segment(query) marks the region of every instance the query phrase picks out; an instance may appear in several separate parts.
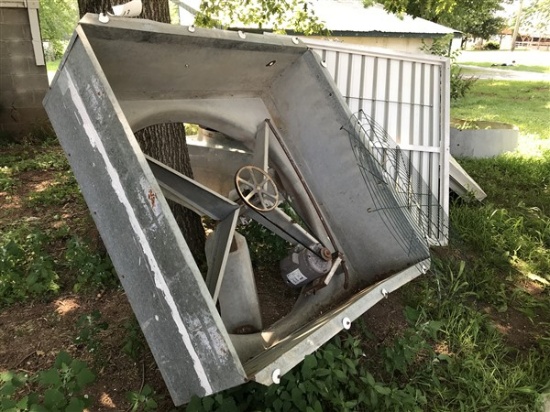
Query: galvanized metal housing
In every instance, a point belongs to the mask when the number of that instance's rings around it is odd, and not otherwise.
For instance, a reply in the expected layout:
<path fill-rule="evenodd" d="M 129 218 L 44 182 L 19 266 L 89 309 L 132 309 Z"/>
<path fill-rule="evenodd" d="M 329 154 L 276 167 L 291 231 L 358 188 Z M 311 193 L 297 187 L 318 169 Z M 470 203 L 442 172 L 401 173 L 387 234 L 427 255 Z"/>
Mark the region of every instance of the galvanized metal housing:
<path fill-rule="evenodd" d="M 318 55 L 296 39 L 173 26 L 143 20 L 113 19 L 107 24 L 99 24 L 97 14 L 82 18 L 44 104 L 94 219 L 175 404 L 186 403 L 192 395 L 205 396 L 253 379 L 268 385 L 303 359 L 386 295 L 429 269 L 429 250 L 423 234 L 416 227 L 408 209 L 399 203 L 391 186 L 377 178 L 384 171 L 371 159 L 374 174 L 364 174 L 350 142 L 352 114 Z M 226 193 L 219 193 L 143 155 L 132 133 L 151 124 L 182 121 L 204 125 L 224 133 L 254 154 L 255 166 L 275 172 L 277 180 L 308 228 L 308 232 L 292 228 L 304 244 L 313 238 L 338 257 L 331 282 L 314 294 L 302 293 L 287 317 L 255 334 L 229 334 L 216 307 L 216 298 L 231 299 L 222 282 L 227 268 L 244 261 L 231 257 L 230 248 L 238 215 L 244 213 L 284 236 L 292 225 L 280 212 L 256 212 Z M 164 198 L 174 198 L 200 214 L 218 220 L 206 282 L 200 272 Z M 393 218 L 400 223 L 390 231 L 386 213 L 380 213 L 374 199 L 382 193 Z M 236 279 L 253 283 L 247 268 Z"/>

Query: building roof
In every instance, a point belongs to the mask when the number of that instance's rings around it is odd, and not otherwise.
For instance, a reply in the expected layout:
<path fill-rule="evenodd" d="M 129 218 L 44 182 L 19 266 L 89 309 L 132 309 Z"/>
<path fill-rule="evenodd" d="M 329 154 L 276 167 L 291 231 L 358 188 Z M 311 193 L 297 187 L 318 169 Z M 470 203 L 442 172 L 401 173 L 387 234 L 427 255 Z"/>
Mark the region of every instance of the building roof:
<path fill-rule="evenodd" d="M 449 34 L 460 36 L 460 32 L 451 28 L 431 22 L 421 18 L 414 18 L 409 15 L 398 16 L 384 10 L 383 6 L 378 4 L 365 8 L 362 0 L 313 0 L 309 3 L 318 18 L 334 36 L 351 36 L 390 37 L 439 37 Z M 192 24 L 196 11 L 199 7 L 200 0 L 170 0 L 180 6 L 180 16 L 182 24 Z M 235 23 L 230 27 L 234 29 L 244 29 L 248 31 L 269 31 L 271 27 L 265 25 L 259 30 L 256 25 Z M 286 30 L 292 33 L 291 29 Z"/>
<path fill-rule="evenodd" d="M 436 37 L 451 34 L 461 34 L 457 30 L 420 18 L 414 18 L 409 15 L 398 16 L 388 12 L 381 5 L 377 4 L 367 8 L 363 6 L 362 0 L 314 0 L 312 3 L 315 13 L 333 35 L 378 36 L 398 36 L 407 37 L 421 35 L 425 37 Z"/>

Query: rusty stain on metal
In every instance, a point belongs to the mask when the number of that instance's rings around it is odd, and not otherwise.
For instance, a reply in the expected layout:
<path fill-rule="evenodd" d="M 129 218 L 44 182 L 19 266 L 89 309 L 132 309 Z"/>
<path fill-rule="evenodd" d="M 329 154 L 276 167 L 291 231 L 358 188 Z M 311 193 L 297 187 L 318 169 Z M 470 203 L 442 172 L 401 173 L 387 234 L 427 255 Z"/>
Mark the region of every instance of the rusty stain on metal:
<path fill-rule="evenodd" d="M 155 206 L 157 197 L 155 193 L 154 193 L 152 189 L 150 189 L 147 196 L 151 204 L 151 206 L 154 210 Z"/>

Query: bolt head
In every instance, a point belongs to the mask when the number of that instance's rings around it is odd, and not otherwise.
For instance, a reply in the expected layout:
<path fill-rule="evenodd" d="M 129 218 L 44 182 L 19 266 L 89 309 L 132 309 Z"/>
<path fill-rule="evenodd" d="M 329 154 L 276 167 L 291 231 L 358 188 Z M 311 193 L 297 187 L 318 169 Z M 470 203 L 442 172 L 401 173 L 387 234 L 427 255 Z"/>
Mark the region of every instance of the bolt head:
<path fill-rule="evenodd" d="M 342 325 L 345 330 L 349 330 L 351 327 L 351 323 L 352 323 L 350 318 L 346 317 L 345 316 L 342 320 Z"/>
<path fill-rule="evenodd" d="M 279 369 L 275 369 L 272 373 L 272 379 L 273 383 L 278 384 L 280 383 L 281 379 L 281 370 Z"/>

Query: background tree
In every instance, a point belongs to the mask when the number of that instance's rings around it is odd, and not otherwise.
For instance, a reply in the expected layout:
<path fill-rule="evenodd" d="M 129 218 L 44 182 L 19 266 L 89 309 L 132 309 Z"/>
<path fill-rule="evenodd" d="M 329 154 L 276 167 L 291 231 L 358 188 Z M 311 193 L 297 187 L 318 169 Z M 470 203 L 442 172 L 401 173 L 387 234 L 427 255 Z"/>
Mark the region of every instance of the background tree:
<path fill-rule="evenodd" d="M 260 28 L 267 26 L 277 32 L 282 32 L 286 29 L 291 29 L 299 33 L 310 34 L 320 33 L 324 30 L 324 26 L 315 15 L 311 3 L 306 0 L 249 0 L 245 1 L 239 0 L 203 0 L 195 20 L 195 24 L 206 27 L 220 27 L 224 28 L 237 23 L 256 25 Z"/>
<path fill-rule="evenodd" d="M 502 9 L 501 0 L 388 0 L 379 0 L 378 2 L 382 4 L 387 11 L 398 14 L 406 13 L 415 17 L 420 17 L 452 28 L 458 30 L 471 37 L 487 39 L 491 36 L 499 33 L 505 24 L 505 19 L 501 17 L 497 17 L 496 13 Z M 369 6 L 376 2 L 373 0 L 364 0 L 364 5 Z M 505 0 L 505 2 L 511 2 L 511 0 Z"/>
<path fill-rule="evenodd" d="M 539 46 L 543 37 L 550 37 L 550 0 L 535 0 L 525 8 L 521 16 L 520 31 L 525 33 L 529 33 L 538 37 L 539 39 Z"/>
<path fill-rule="evenodd" d="M 481 38 L 487 40 L 490 36 L 498 34 L 505 27 L 505 18 L 496 16 L 497 12 L 502 10 L 502 8 L 500 0 L 457 0 L 454 8 L 450 11 L 445 11 L 439 14 L 433 21 L 451 27 L 464 33 L 464 34 L 474 38 Z"/>
<path fill-rule="evenodd" d="M 53 56 L 48 56 L 53 60 L 59 58 L 63 52 L 64 48 L 63 42 L 69 39 L 73 31 L 78 19 L 78 12 L 75 1 L 71 0 L 50 0 L 41 2 L 39 11 L 41 34 L 43 40 L 50 43 Z"/>
<path fill-rule="evenodd" d="M 420 17 L 432 21 L 438 16 L 443 13 L 452 12 L 458 0 L 377 0 L 363 0 L 366 7 L 372 6 L 375 3 L 381 3 L 387 11 L 398 15 L 405 13 L 415 17 Z"/>
<path fill-rule="evenodd" d="M 137 132 L 135 136 L 143 152 L 189 177 L 193 177 L 186 140 L 185 130 L 183 123 L 170 123 L 151 126 Z M 204 261 L 204 252 L 205 234 L 199 216 L 175 202 L 168 201 L 174 216 L 193 254 L 199 263 Z M 141 17 L 170 24 L 170 13 L 168 0 L 143 0 L 143 9 Z M 114 5 L 125 3 L 129 0 L 77 0 L 81 18 L 86 12 L 99 13 L 109 10 Z"/>

